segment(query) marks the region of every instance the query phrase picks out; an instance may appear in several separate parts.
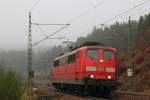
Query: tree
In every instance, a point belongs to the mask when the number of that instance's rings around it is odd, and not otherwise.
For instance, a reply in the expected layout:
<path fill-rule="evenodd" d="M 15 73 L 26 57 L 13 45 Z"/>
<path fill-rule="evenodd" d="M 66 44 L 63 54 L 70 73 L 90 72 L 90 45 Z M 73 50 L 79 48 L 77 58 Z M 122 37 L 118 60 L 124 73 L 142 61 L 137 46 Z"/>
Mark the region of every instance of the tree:
<path fill-rule="evenodd" d="M 141 37 L 144 32 L 145 28 L 145 20 L 143 16 L 141 16 L 139 20 L 138 27 L 138 37 Z"/>

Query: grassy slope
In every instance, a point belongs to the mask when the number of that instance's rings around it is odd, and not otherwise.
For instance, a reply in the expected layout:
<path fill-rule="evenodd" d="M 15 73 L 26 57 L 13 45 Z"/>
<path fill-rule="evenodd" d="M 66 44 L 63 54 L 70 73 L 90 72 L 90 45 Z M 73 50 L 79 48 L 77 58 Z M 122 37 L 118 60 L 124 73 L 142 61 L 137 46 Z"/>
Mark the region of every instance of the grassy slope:
<path fill-rule="evenodd" d="M 149 40 L 142 39 L 139 44 L 135 51 L 134 55 L 132 57 L 132 62 L 134 69 L 134 75 L 132 79 L 132 83 L 129 82 L 131 81 L 127 78 L 126 73 L 125 71 L 124 74 L 125 75 L 120 76 L 119 79 L 122 84 L 121 85 L 119 88 L 125 90 L 136 90 L 134 91 L 149 93 L 150 95 L 150 40 Z M 150 35 L 149 38 L 150 39 Z"/>

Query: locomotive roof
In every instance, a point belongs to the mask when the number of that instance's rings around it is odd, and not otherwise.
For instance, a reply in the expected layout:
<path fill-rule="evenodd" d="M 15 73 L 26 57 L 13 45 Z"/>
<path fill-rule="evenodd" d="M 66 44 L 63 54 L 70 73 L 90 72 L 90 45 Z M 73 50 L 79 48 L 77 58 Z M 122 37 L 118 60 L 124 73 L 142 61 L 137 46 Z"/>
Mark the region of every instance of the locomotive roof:
<path fill-rule="evenodd" d="M 99 49 L 112 50 L 116 52 L 116 49 L 111 47 L 105 46 L 85 46 L 78 48 L 72 51 L 64 53 L 64 54 L 55 58 L 54 60 L 57 60 L 65 56 L 70 55 L 76 53 L 76 51 L 80 50 L 84 50 L 88 48 L 89 48 L 93 49 L 91 48 L 95 49 L 93 48 L 97 49 L 95 48 Z"/>

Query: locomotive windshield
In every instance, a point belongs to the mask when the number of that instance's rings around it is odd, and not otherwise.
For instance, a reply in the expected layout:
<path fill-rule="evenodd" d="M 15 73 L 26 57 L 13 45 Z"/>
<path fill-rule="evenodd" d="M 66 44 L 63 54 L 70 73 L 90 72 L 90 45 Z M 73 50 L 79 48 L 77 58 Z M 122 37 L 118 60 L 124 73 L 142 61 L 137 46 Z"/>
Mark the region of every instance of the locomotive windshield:
<path fill-rule="evenodd" d="M 114 57 L 114 52 L 112 51 L 104 51 L 104 58 L 107 59 L 113 59 Z"/>
<path fill-rule="evenodd" d="M 87 51 L 87 55 L 92 58 L 98 59 L 98 54 L 99 56 L 98 50 L 91 49 Z"/>

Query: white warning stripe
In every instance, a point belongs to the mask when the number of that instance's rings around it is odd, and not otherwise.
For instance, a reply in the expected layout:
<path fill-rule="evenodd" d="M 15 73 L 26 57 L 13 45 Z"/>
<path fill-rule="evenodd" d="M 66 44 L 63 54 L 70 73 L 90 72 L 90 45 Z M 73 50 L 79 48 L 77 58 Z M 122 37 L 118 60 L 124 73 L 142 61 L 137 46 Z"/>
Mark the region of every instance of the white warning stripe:
<path fill-rule="evenodd" d="M 115 72 L 115 68 L 106 68 L 106 72 Z"/>
<path fill-rule="evenodd" d="M 96 67 L 92 66 L 87 66 L 86 69 L 86 71 L 96 71 Z"/>

